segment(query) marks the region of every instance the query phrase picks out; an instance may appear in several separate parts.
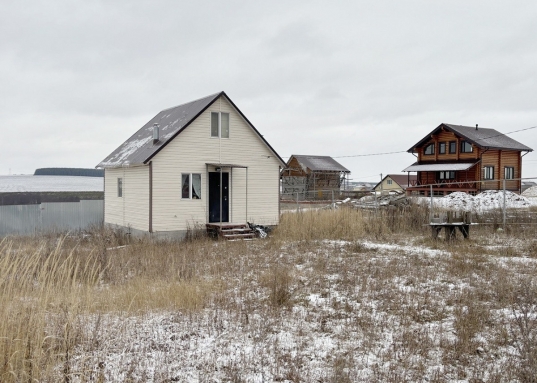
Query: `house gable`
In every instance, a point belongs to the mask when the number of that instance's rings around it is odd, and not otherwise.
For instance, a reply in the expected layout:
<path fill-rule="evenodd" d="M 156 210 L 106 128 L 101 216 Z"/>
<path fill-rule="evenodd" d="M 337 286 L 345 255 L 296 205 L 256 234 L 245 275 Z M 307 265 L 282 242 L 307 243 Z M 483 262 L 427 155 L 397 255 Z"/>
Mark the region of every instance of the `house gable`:
<path fill-rule="evenodd" d="M 532 151 L 532 149 L 511 138 L 506 135 L 501 133 L 494 129 L 464 126 L 451 124 L 442 123 L 407 151 L 412 153 L 426 145 L 437 136 L 443 132 L 450 132 L 459 139 L 465 140 L 478 147 L 484 149 L 519 150 L 520 151 Z"/>
<path fill-rule="evenodd" d="M 160 231 L 186 230 L 206 221 L 207 215 L 208 187 L 208 172 L 216 172 L 216 164 L 234 164 L 242 167 L 233 169 L 222 166 L 222 172 L 229 173 L 230 185 L 230 222 L 257 222 L 265 224 L 277 224 L 279 219 L 279 209 L 278 205 L 280 160 L 252 128 L 250 124 L 225 97 L 220 97 L 193 121 L 188 128 L 161 150 L 151 159 L 153 183 L 153 230 Z M 181 199 L 181 174 L 201 174 L 201 199 Z M 229 113 L 230 119 L 229 138 L 211 137 L 211 116 L 213 112 Z"/>
<path fill-rule="evenodd" d="M 99 168 L 110 168 L 126 166 L 134 166 L 146 164 L 160 151 L 165 147 L 189 126 L 217 100 L 223 97 L 230 103 L 239 115 L 243 118 L 258 137 L 280 161 L 283 167 L 285 163 L 283 160 L 244 115 L 235 105 L 224 92 L 215 94 L 174 107 L 163 110 L 148 122 L 133 135 L 96 166 Z M 159 142 L 153 142 L 153 126 L 158 123 L 159 135 Z"/>

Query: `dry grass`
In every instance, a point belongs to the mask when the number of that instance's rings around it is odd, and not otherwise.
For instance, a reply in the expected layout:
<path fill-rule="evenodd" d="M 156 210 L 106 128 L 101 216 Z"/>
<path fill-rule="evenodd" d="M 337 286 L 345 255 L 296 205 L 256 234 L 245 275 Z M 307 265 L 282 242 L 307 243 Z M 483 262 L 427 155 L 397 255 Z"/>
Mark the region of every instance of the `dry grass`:
<path fill-rule="evenodd" d="M 537 282 L 535 230 L 533 226 L 510 232 L 497 232 L 491 224 L 473 228 L 471 240 L 434 241 L 424 224 L 429 216 L 426 209 L 415 207 L 411 209 L 370 212 L 345 209 L 284 214 L 272 237 L 266 241 L 224 243 L 193 235 L 188 241 L 174 242 L 128 239 L 113 231 L 94 231 L 90 236 L 22 238 L 6 238 L 0 244 L 0 381 L 87 382 L 136 381 L 233 381 L 340 382 L 371 381 L 404 382 L 429 380 L 439 382 L 456 380 L 534 382 L 537 375 Z"/>

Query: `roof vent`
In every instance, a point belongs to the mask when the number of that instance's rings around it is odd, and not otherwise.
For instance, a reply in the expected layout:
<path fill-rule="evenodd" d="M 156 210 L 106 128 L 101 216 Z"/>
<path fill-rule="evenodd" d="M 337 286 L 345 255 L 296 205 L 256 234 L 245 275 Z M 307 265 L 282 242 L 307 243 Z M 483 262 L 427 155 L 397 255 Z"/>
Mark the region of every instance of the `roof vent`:
<path fill-rule="evenodd" d="M 159 142 L 159 124 L 157 123 L 156 122 L 153 126 L 153 144 Z"/>
<path fill-rule="evenodd" d="M 474 129 L 478 130 L 478 124 L 476 124 L 476 128 Z"/>

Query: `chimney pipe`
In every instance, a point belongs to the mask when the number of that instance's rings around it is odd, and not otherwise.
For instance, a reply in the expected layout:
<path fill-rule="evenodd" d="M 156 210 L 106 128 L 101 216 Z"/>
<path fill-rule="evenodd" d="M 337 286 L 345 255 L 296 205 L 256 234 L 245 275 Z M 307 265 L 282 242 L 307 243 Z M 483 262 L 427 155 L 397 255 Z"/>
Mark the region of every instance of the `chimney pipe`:
<path fill-rule="evenodd" d="M 478 124 L 476 124 L 476 128 L 474 129 L 478 130 Z"/>
<path fill-rule="evenodd" d="M 156 122 L 153 126 L 153 144 L 159 142 L 159 124 L 157 123 Z"/>

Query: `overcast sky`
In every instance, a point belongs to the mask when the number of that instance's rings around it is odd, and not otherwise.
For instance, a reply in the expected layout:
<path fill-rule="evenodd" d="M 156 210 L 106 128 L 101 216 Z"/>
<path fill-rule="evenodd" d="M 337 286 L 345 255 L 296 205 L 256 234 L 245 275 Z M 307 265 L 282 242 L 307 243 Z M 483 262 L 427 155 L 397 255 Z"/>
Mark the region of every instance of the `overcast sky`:
<path fill-rule="evenodd" d="M 38 167 L 94 167 L 160 110 L 224 90 L 284 160 L 292 154 L 331 155 L 352 171 L 353 180 L 378 181 L 380 173 L 399 173 L 415 159 L 407 150 L 442 122 L 493 128 L 505 133 L 537 125 L 537 1 L 515 1 L 424 0 L 420 1 L 175 1 L 157 0 L 75 1 L 71 0 L 3 1 L 0 16 L 0 113 L 1 147 L 0 174 L 31 174 Z M 509 135 L 537 151 L 537 128 Z M 524 157 L 523 177 L 537 177 L 537 154 L 531 153 Z M 406 152 L 381 156 L 343 157 L 386 152 Z"/>

